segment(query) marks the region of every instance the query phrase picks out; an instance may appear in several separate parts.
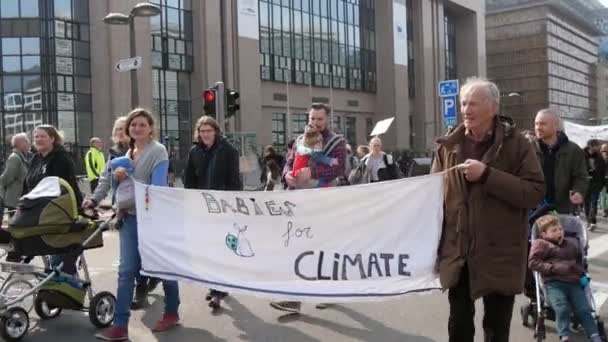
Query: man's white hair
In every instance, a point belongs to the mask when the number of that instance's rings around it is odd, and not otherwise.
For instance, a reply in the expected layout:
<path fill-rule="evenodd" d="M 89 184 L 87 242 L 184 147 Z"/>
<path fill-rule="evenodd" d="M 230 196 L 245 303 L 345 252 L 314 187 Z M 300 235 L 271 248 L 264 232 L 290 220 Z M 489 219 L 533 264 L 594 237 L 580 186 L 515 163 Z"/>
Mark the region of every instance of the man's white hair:
<path fill-rule="evenodd" d="M 460 94 L 461 99 L 476 90 L 481 89 L 486 93 L 487 99 L 495 103 L 498 109 L 500 102 L 500 92 L 496 84 L 484 78 L 475 77 L 471 77 L 466 80 L 464 85 L 461 87 Z"/>
<path fill-rule="evenodd" d="M 16 144 L 20 139 L 25 141 L 29 143 L 29 139 L 27 134 L 25 133 L 19 133 L 14 135 L 13 135 L 11 139 L 11 145 L 13 148 L 16 147 Z"/>

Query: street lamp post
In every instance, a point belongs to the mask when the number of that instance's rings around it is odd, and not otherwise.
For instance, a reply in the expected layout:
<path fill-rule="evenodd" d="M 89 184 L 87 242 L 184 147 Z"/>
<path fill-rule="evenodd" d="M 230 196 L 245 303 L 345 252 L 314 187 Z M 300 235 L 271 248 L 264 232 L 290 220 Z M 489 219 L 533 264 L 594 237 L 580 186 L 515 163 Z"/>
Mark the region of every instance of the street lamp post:
<path fill-rule="evenodd" d="M 133 7 L 128 15 L 120 13 L 110 13 L 103 18 L 104 23 L 111 25 L 129 25 L 129 37 L 130 57 L 133 58 L 136 56 L 136 50 L 135 21 L 135 17 L 150 17 L 158 15 L 161 13 L 161 9 L 157 6 L 148 2 L 142 2 L 137 4 Z M 137 69 L 130 69 L 131 87 L 131 110 L 139 105 L 138 80 Z"/>

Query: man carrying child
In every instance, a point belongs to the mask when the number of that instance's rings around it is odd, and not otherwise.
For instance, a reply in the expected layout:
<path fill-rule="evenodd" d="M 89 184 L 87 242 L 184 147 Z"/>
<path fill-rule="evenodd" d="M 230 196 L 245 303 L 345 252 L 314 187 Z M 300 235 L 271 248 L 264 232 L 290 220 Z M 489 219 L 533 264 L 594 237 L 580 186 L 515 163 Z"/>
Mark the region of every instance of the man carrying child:
<path fill-rule="evenodd" d="M 291 189 L 299 189 L 315 187 L 321 184 L 324 186 L 337 186 L 337 178 L 344 175 L 345 160 L 346 156 L 345 141 L 343 137 L 332 132 L 329 126 L 330 108 L 328 105 L 321 103 L 313 103 L 310 108 L 309 113 L 309 135 L 315 135 L 320 132 L 322 144 L 322 153 L 327 157 L 336 160 L 329 163 L 315 162 L 316 158 L 312 158 L 302 167 L 298 168 L 296 164 L 297 146 L 300 142 L 304 140 L 305 136 L 302 136 L 297 139 L 293 149 L 289 155 L 283 171 L 283 176 L 290 190 Z M 271 306 L 275 309 L 292 313 L 300 313 L 301 302 L 291 301 L 282 301 L 280 302 L 271 302 Z M 319 309 L 327 308 L 327 304 L 320 304 L 316 306 Z M 294 168 L 297 172 L 294 175 Z"/>
<path fill-rule="evenodd" d="M 532 244 L 529 259 L 529 268 L 540 273 L 545 283 L 547 300 L 555 312 L 559 336 L 561 341 L 569 341 L 569 327 L 572 309 L 592 342 L 598 342 L 602 341 L 591 313 L 591 309 L 586 297 L 584 289 L 588 282 L 582 263 L 580 262 L 581 252 L 578 248 L 578 242 L 570 238 L 565 238 L 558 217 L 553 215 L 546 215 L 539 218 L 536 222 L 538 237 Z"/>

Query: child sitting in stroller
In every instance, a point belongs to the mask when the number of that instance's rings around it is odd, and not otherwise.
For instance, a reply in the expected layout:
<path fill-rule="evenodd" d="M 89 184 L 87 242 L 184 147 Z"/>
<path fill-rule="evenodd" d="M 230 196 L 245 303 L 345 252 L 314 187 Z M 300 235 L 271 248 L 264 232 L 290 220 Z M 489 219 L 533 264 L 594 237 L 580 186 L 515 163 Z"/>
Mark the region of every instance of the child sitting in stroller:
<path fill-rule="evenodd" d="M 581 259 L 577 241 L 565 237 L 558 217 L 553 215 L 546 215 L 539 218 L 536 222 L 539 238 L 533 241 L 529 257 L 529 268 L 540 273 L 543 277 L 545 285 L 547 300 L 555 311 L 558 330 L 561 341 L 569 341 L 569 326 L 571 319 L 571 307 L 575 308 L 574 313 L 593 342 L 602 342 L 601 338 L 591 312 L 591 308 L 587 300 L 584 287 L 588 285 L 588 279 L 585 275 L 585 271 L 583 265 L 577 261 Z"/>

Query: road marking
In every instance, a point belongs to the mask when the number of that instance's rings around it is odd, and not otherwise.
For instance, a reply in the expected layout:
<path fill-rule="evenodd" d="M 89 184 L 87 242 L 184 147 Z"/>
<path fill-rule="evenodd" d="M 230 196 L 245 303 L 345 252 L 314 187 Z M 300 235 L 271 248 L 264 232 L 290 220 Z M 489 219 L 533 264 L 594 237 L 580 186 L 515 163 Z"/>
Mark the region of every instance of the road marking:
<path fill-rule="evenodd" d="M 605 234 L 600 237 L 594 238 L 589 240 L 589 242 L 588 259 L 590 259 L 595 258 L 607 252 L 608 252 L 608 234 Z"/>
<path fill-rule="evenodd" d="M 599 313 L 601 308 L 608 300 L 608 285 L 607 283 L 597 282 L 592 280 L 590 284 L 593 294 L 594 301 L 597 309 Z"/>

